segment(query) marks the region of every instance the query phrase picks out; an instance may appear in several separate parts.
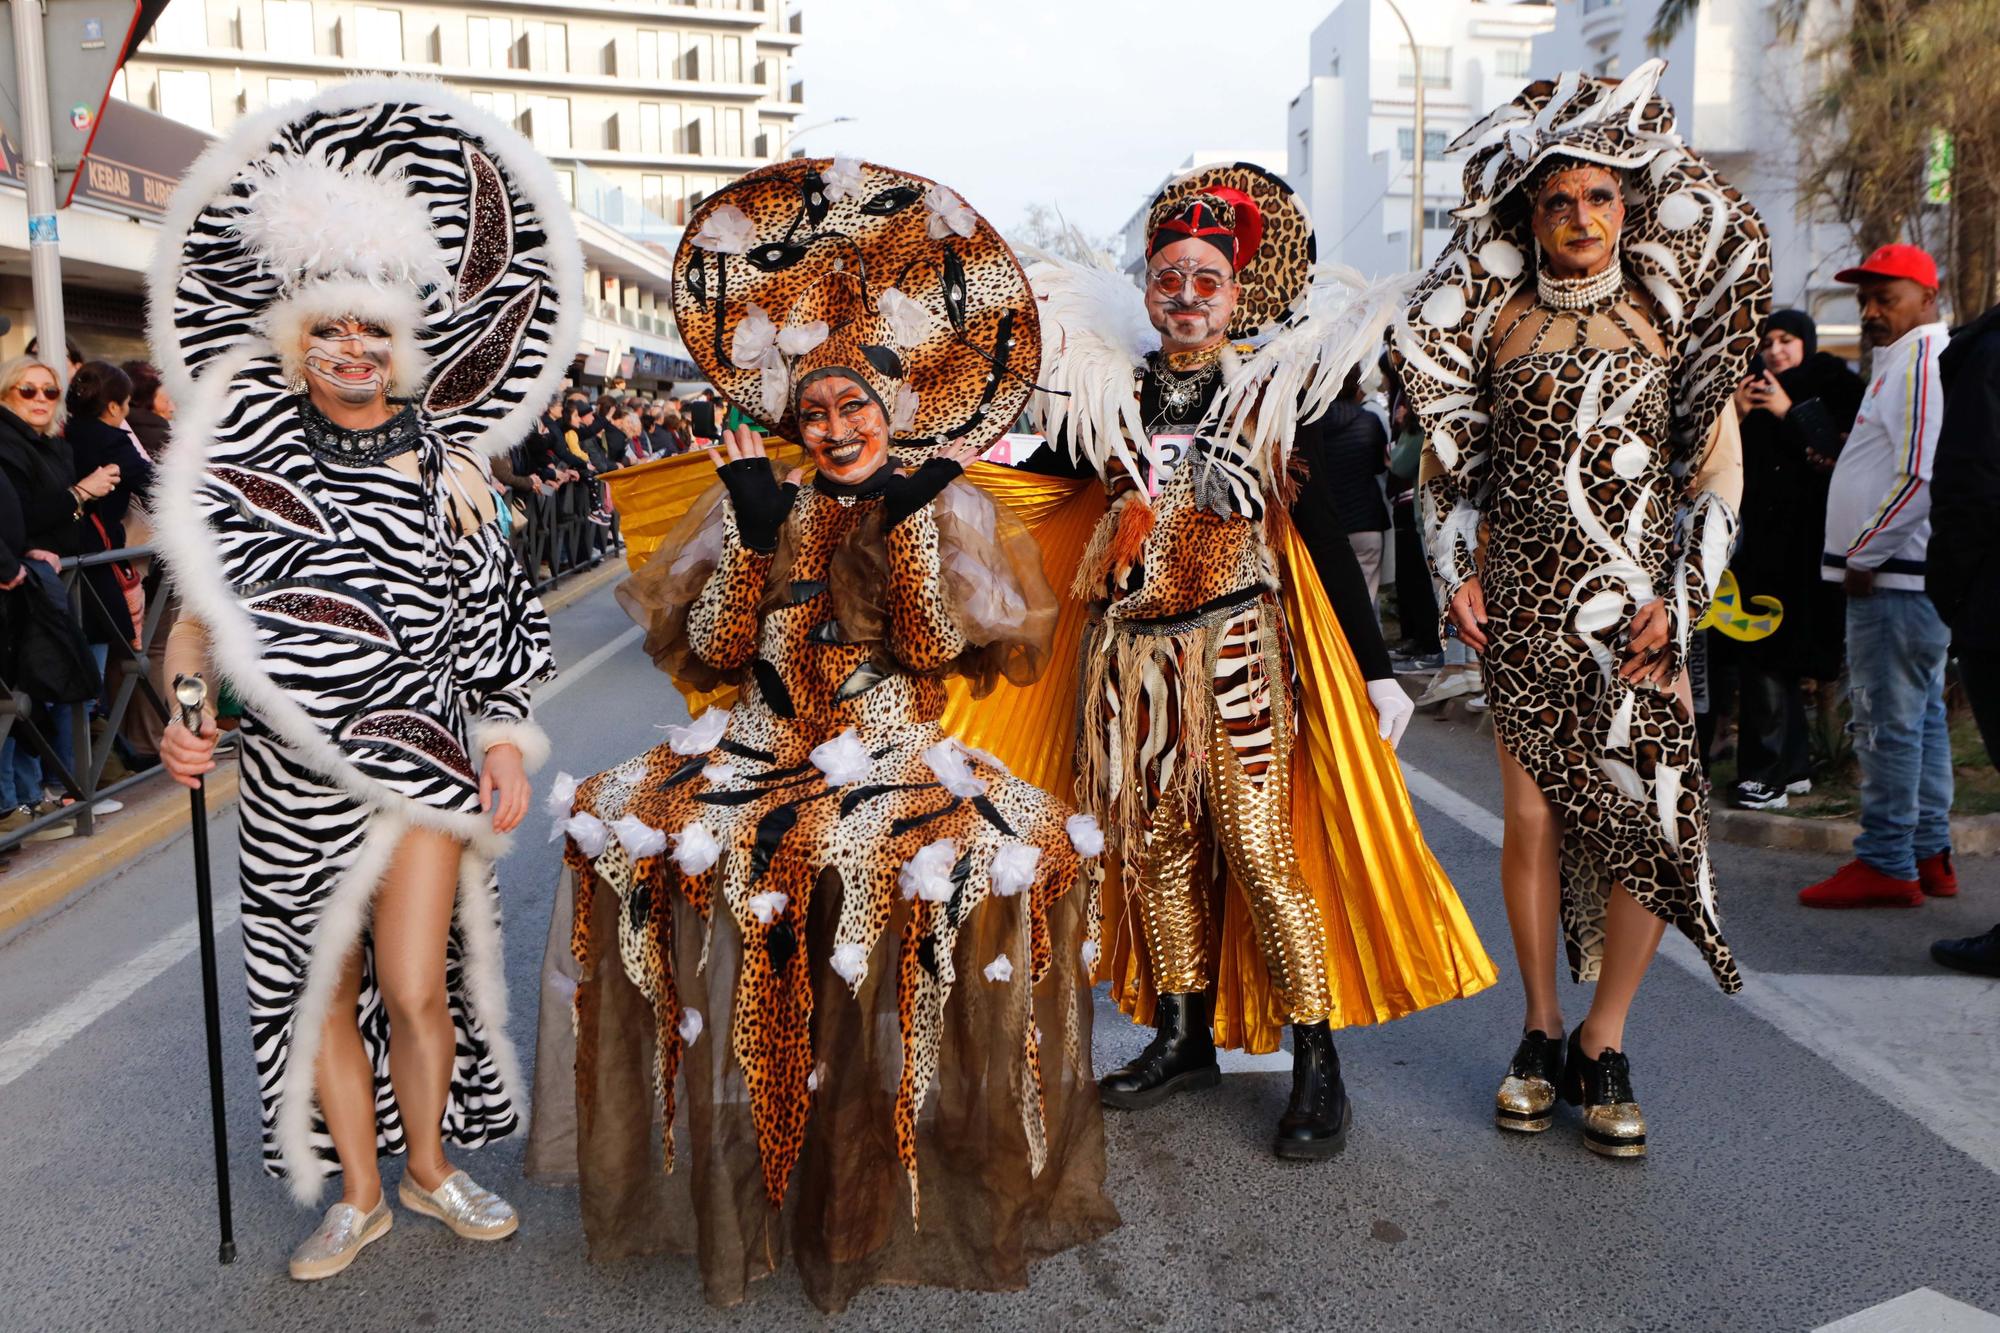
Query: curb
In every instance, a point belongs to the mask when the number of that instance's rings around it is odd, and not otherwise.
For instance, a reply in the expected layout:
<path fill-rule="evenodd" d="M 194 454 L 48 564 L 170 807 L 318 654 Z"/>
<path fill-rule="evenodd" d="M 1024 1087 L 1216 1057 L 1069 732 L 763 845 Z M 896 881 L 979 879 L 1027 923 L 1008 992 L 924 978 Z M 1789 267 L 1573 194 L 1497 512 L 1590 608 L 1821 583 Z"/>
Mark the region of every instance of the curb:
<path fill-rule="evenodd" d="M 114 873 L 173 839 L 189 826 L 189 809 L 181 788 L 168 783 L 168 790 L 148 795 L 143 806 L 90 837 L 67 839 L 60 855 L 45 863 L 0 882 L 0 938 L 46 915 L 108 873 Z M 206 781 L 207 809 L 211 817 L 230 809 L 237 797 L 239 774 L 234 763 L 220 766 Z"/>
<path fill-rule="evenodd" d="M 164 791 L 148 793 L 122 816 L 91 837 L 66 839 L 59 853 L 43 863 L 0 879 L 0 940 L 46 916 L 103 877 L 116 872 L 172 840 L 188 827 L 188 807 L 181 788 L 168 783 Z M 542 600 L 545 611 L 551 614 L 621 579 L 629 572 L 621 555 L 614 554 L 601 567 L 556 588 Z M 233 763 L 219 767 L 207 780 L 207 810 L 211 818 L 229 810 L 238 796 L 239 768 Z"/>
<path fill-rule="evenodd" d="M 1850 819 L 1814 819 L 1748 810 L 1711 808 L 1711 831 L 1721 840 L 1736 844 L 1837 855 L 1846 855 L 1861 832 L 1858 821 Z M 1951 821 L 1952 850 L 1956 856 L 2000 854 L 2000 815 L 1961 816 Z"/>

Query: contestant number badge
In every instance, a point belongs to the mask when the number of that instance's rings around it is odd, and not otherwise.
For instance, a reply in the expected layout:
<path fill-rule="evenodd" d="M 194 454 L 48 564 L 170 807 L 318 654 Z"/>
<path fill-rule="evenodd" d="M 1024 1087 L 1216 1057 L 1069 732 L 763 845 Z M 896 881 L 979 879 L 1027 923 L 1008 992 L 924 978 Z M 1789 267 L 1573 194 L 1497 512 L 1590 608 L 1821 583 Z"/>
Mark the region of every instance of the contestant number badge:
<path fill-rule="evenodd" d="M 1146 476 L 1148 498 L 1157 498 L 1180 466 L 1194 450 L 1196 436 L 1189 434 L 1154 434 L 1148 440 Z"/>

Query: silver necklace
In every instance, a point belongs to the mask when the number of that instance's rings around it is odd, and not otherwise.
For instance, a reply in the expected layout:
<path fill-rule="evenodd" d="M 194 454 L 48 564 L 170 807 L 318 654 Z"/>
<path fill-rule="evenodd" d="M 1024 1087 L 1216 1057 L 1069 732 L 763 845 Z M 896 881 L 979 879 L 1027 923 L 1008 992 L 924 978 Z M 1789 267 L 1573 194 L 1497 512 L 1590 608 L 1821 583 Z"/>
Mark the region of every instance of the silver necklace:
<path fill-rule="evenodd" d="M 1541 304 L 1557 310 L 1581 310 L 1607 305 L 1622 293 L 1625 281 L 1619 254 L 1614 247 L 1611 263 L 1598 273 L 1578 278 L 1558 278 L 1537 266 L 1537 293 Z"/>
<path fill-rule="evenodd" d="M 1183 378 L 1163 367 L 1159 380 L 1162 407 L 1171 421 L 1180 422 L 1188 420 L 1191 413 L 1202 408 L 1209 384 L 1218 376 L 1220 365 L 1216 360 Z"/>

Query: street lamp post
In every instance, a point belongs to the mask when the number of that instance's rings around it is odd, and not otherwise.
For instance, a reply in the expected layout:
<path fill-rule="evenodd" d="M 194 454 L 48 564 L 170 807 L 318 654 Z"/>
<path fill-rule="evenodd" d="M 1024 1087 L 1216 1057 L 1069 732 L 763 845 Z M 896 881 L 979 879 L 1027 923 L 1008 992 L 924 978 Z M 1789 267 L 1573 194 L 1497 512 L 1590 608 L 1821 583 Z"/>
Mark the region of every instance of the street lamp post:
<path fill-rule="evenodd" d="M 1384 0 L 1403 29 L 1413 65 L 1414 111 L 1412 190 L 1411 251 L 1411 270 L 1421 270 L 1423 263 L 1424 224 L 1426 215 L 1424 191 L 1425 143 L 1425 88 L 1421 52 L 1405 16 L 1395 0 Z"/>
<path fill-rule="evenodd" d="M 11 17 L 17 67 L 17 94 L 21 124 L 24 180 L 27 198 L 29 259 L 36 333 L 41 358 L 65 384 L 70 371 L 64 354 L 66 345 L 53 159 L 54 155 L 49 120 L 42 13 L 40 0 L 14 0 Z"/>
<path fill-rule="evenodd" d="M 858 118 L 850 115 L 839 115 L 807 126 L 792 133 L 786 141 L 786 146 L 788 150 L 792 148 L 798 138 L 817 130 L 838 124 L 852 122 Z M 796 156 L 802 154 L 792 153 Z"/>

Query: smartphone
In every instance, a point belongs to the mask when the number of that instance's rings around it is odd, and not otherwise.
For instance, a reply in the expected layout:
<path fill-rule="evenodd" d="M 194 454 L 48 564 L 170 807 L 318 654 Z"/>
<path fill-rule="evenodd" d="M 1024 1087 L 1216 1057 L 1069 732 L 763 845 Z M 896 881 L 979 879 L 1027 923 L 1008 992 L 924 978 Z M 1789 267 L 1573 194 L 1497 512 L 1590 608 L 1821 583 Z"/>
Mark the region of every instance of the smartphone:
<path fill-rule="evenodd" d="M 1747 372 L 1748 377 L 1754 379 L 1760 379 L 1767 373 L 1765 364 L 1760 351 L 1753 354 L 1750 360 Z"/>

